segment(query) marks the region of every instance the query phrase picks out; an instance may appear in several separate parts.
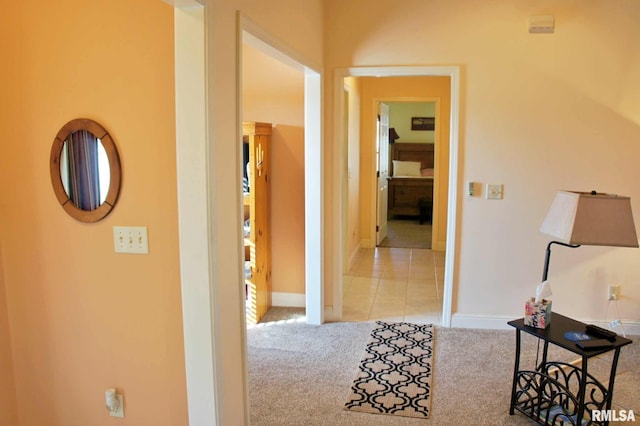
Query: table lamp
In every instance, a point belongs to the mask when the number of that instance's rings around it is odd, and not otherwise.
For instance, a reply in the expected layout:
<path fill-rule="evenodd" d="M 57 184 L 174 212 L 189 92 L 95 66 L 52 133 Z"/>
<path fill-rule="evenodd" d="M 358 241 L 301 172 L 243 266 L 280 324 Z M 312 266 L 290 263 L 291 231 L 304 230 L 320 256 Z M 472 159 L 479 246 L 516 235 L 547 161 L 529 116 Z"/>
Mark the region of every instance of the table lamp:
<path fill-rule="evenodd" d="M 574 248 L 584 245 L 616 246 L 621 247 L 639 247 L 630 201 L 630 197 L 601 193 L 595 191 L 585 192 L 559 191 L 556 195 L 554 200 L 540 229 L 544 233 L 559 239 L 551 241 L 547 244 L 542 282 L 547 280 L 551 250 L 553 244 Z"/>

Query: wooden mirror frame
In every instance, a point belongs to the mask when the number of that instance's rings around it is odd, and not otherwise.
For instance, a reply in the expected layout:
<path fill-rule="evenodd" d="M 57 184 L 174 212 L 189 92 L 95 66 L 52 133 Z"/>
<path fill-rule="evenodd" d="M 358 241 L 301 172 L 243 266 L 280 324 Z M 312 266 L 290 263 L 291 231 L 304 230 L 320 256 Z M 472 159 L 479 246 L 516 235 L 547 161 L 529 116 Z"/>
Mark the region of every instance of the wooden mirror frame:
<path fill-rule="evenodd" d="M 96 222 L 107 216 L 114 207 L 119 195 L 122 176 L 119 155 L 114 142 L 106 130 L 100 124 L 90 119 L 80 118 L 72 120 L 63 126 L 57 134 L 53 142 L 50 159 L 50 174 L 55 195 L 65 211 L 72 217 L 79 221 L 89 223 Z M 101 141 L 108 158 L 110 170 L 110 180 L 109 189 L 105 201 L 97 208 L 93 210 L 83 210 L 77 207 L 70 199 L 63 185 L 60 167 L 60 160 L 64 144 L 72 133 L 81 130 L 85 130 L 91 133 Z"/>

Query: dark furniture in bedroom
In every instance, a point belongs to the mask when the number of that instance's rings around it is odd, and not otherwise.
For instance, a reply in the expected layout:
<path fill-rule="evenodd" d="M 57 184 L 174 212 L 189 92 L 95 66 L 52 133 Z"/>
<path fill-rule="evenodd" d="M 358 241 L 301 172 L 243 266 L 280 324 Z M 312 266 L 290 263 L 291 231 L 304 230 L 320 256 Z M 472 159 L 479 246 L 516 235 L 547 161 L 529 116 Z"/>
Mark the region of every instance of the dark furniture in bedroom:
<path fill-rule="evenodd" d="M 402 216 L 419 216 L 422 224 L 425 220 L 430 220 L 433 206 L 433 180 L 434 158 L 434 143 L 396 143 L 391 145 L 391 162 L 389 184 L 388 205 L 388 214 Z M 428 176 L 420 176 L 402 177 L 394 176 L 393 160 L 404 161 L 421 162 L 420 168 Z"/>

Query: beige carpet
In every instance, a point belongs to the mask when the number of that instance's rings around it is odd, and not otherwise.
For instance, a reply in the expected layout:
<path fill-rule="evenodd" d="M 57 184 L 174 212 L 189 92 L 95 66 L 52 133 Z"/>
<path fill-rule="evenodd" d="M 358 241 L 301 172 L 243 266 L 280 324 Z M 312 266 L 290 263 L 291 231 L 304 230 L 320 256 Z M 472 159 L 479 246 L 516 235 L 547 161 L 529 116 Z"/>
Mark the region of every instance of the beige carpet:
<path fill-rule="evenodd" d="M 428 419 L 431 397 L 431 386 L 433 346 L 433 325 L 377 321 L 366 348 L 366 353 L 359 366 L 357 377 L 354 381 L 345 404 L 345 409 L 374 414 L 383 414 Z"/>
<path fill-rule="evenodd" d="M 267 315 L 264 322 L 247 330 L 248 358 L 248 374 L 251 426 L 373 426 L 418 425 L 449 426 L 472 425 L 503 426 L 529 426 L 536 424 L 519 413 L 509 415 L 509 409 L 515 350 L 515 330 L 481 330 L 435 327 L 435 334 L 431 405 L 428 420 L 407 417 L 369 414 L 344 409 L 345 398 L 357 374 L 357 369 L 375 323 L 370 322 L 341 322 L 316 326 L 304 324 L 304 309 L 273 308 Z M 635 335 L 632 344 L 621 349 L 613 396 L 613 409 L 634 409 L 637 418 L 640 411 L 640 339 Z M 603 382 L 607 382 L 611 358 L 608 354 L 589 361 L 589 370 Z M 523 335 L 521 367 L 535 366 L 536 339 Z M 551 345 L 548 354 L 554 360 L 574 361 L 575 355 Z M 635 424 L 617 422 L 612 424 Z"/>
<path fill-rule="evenodd" d="M 388 227 L 387 236 L 379 245 L 381 247 L 406 248 L 431 249 L 432 225 L 427 223 L 420 225 L 418 219 L 410 218 L 405 218 L 398 220 L 390 220 L 386 223 Z"/>

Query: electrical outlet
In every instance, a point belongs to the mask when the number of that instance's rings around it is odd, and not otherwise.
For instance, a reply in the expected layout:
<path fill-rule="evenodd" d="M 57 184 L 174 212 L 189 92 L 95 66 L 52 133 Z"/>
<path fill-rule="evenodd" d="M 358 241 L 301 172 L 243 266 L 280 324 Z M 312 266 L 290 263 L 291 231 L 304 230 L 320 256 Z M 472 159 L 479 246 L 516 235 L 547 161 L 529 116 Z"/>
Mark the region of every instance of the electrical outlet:
<path fill-rule="evenodd" d="M 115 411 L 110 411 L 110 416 L 115 417 L 124 418 L 124 410 L 123 395 L 121 394 L 117 394 L 116 397 L 117 398 L 119 402 L 118 407 Z"/>
<path fill-rule="evenodd" d="M 138 226 L 137 227 L 115 226 L 113 227 L 114 245 L 114 252 L 119 253 L 148 254 L 148 241 L 147 228 Z"/>
<path fill-rule="evenodd" d="M 620 297 L 620 285 L 609 285 L 608 287 L 608 291 L 607 300 L 618 300 Z"/>

